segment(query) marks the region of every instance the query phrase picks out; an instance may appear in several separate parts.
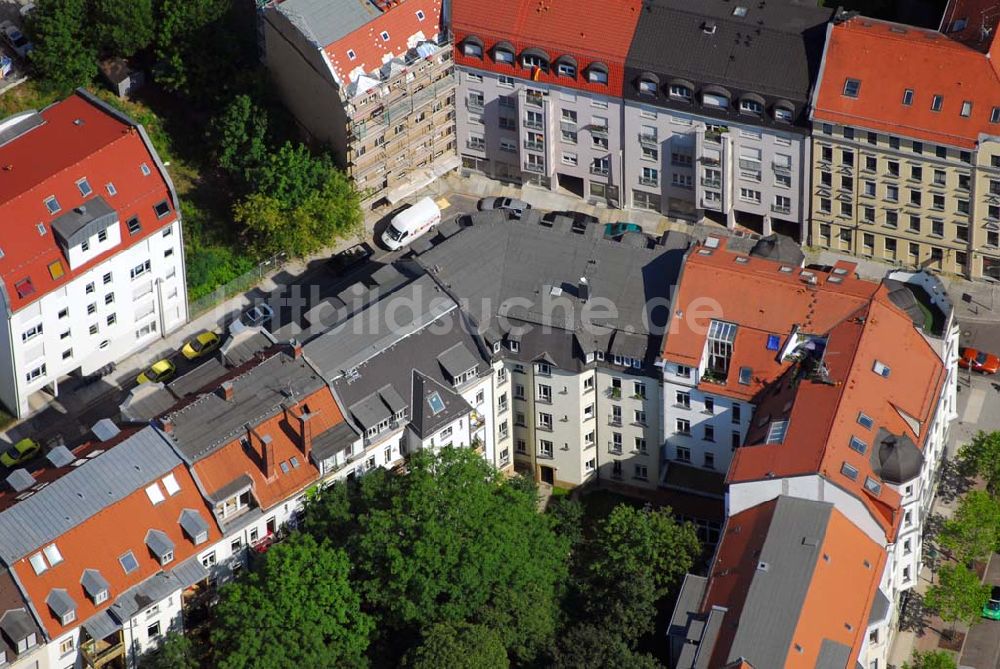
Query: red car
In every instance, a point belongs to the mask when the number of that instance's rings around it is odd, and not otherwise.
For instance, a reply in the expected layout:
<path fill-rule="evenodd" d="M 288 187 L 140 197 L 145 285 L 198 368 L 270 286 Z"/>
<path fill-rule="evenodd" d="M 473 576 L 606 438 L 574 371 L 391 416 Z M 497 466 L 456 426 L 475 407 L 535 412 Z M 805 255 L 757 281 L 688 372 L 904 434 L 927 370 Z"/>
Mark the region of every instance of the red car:
<path fill-rule="evenodd" d="M 963 368 L 969 369 L 986 374 L 995 374 L 1000 368 L 1000 359 L 998 356 L 984 352 L 971 348 L 965 348 L 961 350 L 961 355 L 958 365 Z"/>

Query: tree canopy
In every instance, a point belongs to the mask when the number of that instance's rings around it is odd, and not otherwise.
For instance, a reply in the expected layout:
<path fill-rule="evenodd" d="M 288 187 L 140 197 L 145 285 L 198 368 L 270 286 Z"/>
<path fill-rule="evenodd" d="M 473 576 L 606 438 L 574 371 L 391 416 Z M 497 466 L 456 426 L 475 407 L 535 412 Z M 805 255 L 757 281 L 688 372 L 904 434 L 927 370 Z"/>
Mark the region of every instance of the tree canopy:
<path fill-rule="evenodd" d="M 97 54 L 86 31 L 88 12 L 87 0 L 42 0 L 30 15 L 28 29 L 35 45 L 29 56 L 37 71 L 43 87 L 62 96 L 67 95 L 74 89 L 90 82 L 97 73 Z"/>
<path fill-rule="evenodd" d="M 967 474 L 978 475 L 984 479 L 991 494 L 996 495 L 1000 492 L 1000 432 L 989 432 L 979 431 L 970 443 L 961 447 L 958 457 L 963 469 Z"/>
<path fill-rule="evenodd" d="M 175 631 L 171 631 L 166 634 L 158 646 L 144 654 L 141 660 L 142 669 L 198 669 L 199 665 L 195 655 L 193 643 L 189 637 Z"/>
<path fill-rule="evenodd" d="M 989 598 L 990 586 L 982 584 L 978 576 L 963 564 L 950 564 L 942 567 L 938 573 L 938 583 L 930 587 L 925 596 L 925 605 L 953 626 L 957 623 L 973 624 L 980 616 L 982 608 Z"/>
<path fill-rule="evenodd" d="M 952 552 L 956 560 L 963 563 L 984 559 L 996 551 L 1000 540 L 1000 503 L 987 492 L 980 490 L 972 490 L 962 498 L 952 517 L 945 521 L 938 536 L 939 544 Z"/>
<path fill-rule="evenodd" d="M 637 652 L 619 636 L 605 627 L 601 622 L 577 624 L 561 634 L 552 666 L 556 669 L 604 669 L 612 667 L 616 669 L 656 669 L 662 666 L 652 656 Z"/>
<path fill-rule="evenodd" d="M 954 657 L 951 653 L 941 650 L 933 650 L 929 651 L 914 651 L 911 661 L 903 664 L 903 669 L 956 669 L 957 665 Z"/>
<path fill-rule="evenodd" d="M 155 27 L 153 4 L 152 0 L 93 0 L 92 19 L 96 42 L 103 52 L 126 58 L 133 56 L 137 52 L 146 48 L 152 43 Z"/>
<path fill-rule="evenodd" d="M 297 533 L 268 551 L 261 565 L 240 579 L 223 587 L 220 601 L 215 611 L 216 625 L 211 637 L 217 666 L 223 669 L 297 667 L 321 669 L 333 666 L 348 667 L 365 665 L 365 655 L 374 626 L 373 618 L 361 611 L 361 599 L 349 582 L 350 560 L 343 550 L 319 544 L 309 534 Z"/>
<path fill-rule="evenodd" d="M 501 638 L 494 630 L 482 625 L 459 623 L 457 624 L 438 624 L 431 627 L 425 634 L 421 644 L 408 653 L 404 664 L 411 669 L 507 669 L 510 664 Z"/>

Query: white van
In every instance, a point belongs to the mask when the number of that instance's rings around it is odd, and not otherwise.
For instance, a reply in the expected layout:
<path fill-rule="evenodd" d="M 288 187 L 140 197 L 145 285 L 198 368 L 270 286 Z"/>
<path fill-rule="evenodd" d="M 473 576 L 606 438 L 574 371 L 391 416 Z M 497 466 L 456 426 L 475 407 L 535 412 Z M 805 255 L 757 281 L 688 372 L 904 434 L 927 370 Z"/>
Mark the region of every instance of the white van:
<path fill-rule="evenodd" d="M 395 250 L 410 243 L 440 223 L 441 217 L 441 211 L 435 202 L 429 197 L 425 197 L 394 217 L 382 236 L 382 241 L 389 250 Z"/>

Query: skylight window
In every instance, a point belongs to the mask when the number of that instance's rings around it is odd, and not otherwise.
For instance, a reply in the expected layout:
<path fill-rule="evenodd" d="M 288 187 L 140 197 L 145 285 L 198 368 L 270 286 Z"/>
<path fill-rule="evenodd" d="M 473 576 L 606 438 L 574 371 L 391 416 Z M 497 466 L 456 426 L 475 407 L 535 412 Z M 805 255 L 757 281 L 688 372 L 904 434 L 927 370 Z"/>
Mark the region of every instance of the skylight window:
<path fill-rule="evenodd" d="M 1000 107 L 993 107 L 991 111 L 990 123 L 1000 123 Z"/>
<path fill-rule="evenodd" d="M 780 337 L 777 335 L 768 335 L 767 343 L 766 346 L 767 350 L 775 351 L 779 350 L 780 346 Z"/>
<path fill-rule="evenodd" d="M 346 54 L 348 58 L 350 61 L 354 61 L 356 58 L 356 52 L 352 49 L 348 49 Z"/>
<path fill-rule="evenodd" d="M 848 78 L 845 82 L 843 90 L 843 95 L 852 98 L 857 98 L 859 94 L 861 84 L 860 80 Z"/>
<path fill-rule="evenodd" d="M 47 570 L 48 567 L 41 553 L 40 552 L 32 555 L 29 559 L 29 561 L 36 575 L 39 575 Z"/>
<path fill-rule="evenodd" d="M 873 371 L 877 374 L 885 378 L 888 378 L 891 372 L 890 367 L 880 361 L 876 360 L 873 366 Z"/>
<path fill-rule="evenodd" d="M 169 497 L 180 491 L 180 487 L 174 475 L 171 473 L 161 479 L 161 481 Z"/>
<path fill-rule="evenodd" d="M 157 483 L 154 482 L 145 488 L 145 492 L 150 501 L 153 505 L 157 505 L 165 500 L 165 498 Z"/>
<path fill-rule="evenodd" d="M 867 449 L 867 444 L 859 438 L 852 436 L 850 440 L 850 448 L 855 451 L 863 455 Z"/>
<path fill-rule="evenodd" d="M 113 196 L 117 194 L 116 186 L 111 182 L 106 183 L 106 190 L 109 196 Z"/>
<path fill-rule="evenodd" d="M 880 494 L 882 487 L 880 483 L 870 477 L 866 477 L 864 484 L 865 489 L 872 494 L 876 496 Z"/>
<path fill-rule="evenodd" d="M 386 31 L 382 31 L 380 34 L 381 39 L 384 41 L 389 41 L 390 37 L 389 33 Z"/>
<path fill-rule="evenodd" d="M 46 234 L 47 230 L 44 223 L 39 223 L 35 226 L 40 236 L 44 236 Z"/>
<path fill-rule="evenodd" d="M 119 557 L 119 562 L 126 574 L 130 574 L 138 568 L 138 563 L 132 551 L 129 551 Z"/>
<path fill-rule="evenodd" d="M 147 163 L 143 162 L 140 166 L 141 173 L 145 176 L 149 176 L 151 173 L 151 171 Z"/>
<path fill-rule="evenodd" d="M 932 101 L 931 110 L 935 112 L 941 111 L 943 104 L 943 95 L 933 95 Z"/>
<path fill-rule="evenodd" d="M 857 480 L 859 472 L 856 468 L 846 462 L 844 462 L 841 469 L 841 473 L 851 480 Z"/>
<path fill-rule="evenodd" d="M 857 420 L 858 424 L 859 424 L 867 429 L 872 429 L 874 422 L 873 418 L 862 412 L 858 416 Z"/>
<path fill-rule="evenodd" d="M 445 406 L 438 392 L 431 393 L 427 401 L 433 415 L 436 415 L 445 410 Z"/>
<path fill-rule="evenodd" d="M 911 89 L 905 89 L 902 100 L 902 104 L 906 106 L 911 106 L 913 102 L 914 95 L 914 91 Z"/>
<path fill-rule="evenodd" d="M 55 196 L 50 196 L 43 201 L 49 213 L 52 214 L 58 213 L 61 209 L 58 201 Z"/>
<path fill-rule="evenodd" d="M 733 9 L 732 15 L 738 17 L 745 17 L 748 12 L 748 8 L 744 6 L 738 6 Z"/>
<path fill-rule="evenodd" d="M 63 561 L 63 557 L 56 545 L 54 543 L 47 546 L 43 549 L 43 553 L 50 566 L 55 566 Z"/>
<path fill-rule="evenodd" d="M 87 197 L 92 193 L 92 189 L 87 179 L 83 178 L 76 182 L 76 184 L 82 196 Z"/>
<path fill-rule="evenodd" d="M 752 369 L 749 367 L 741 367 L 739 371 L 738 378 L 738 382 L 742 385 L 750 385 L 751 380 L 752 376 Z"/>
<path fill-rule="evenodd" d="M 973 105 L 972 101 L 963 101 L 960 113 L 962 117 L 967 117 L 971 116 L 971 113 Z"/>
<path fill-rule="evenodd" d="M 416 12 L 416 16 L 418 20 L 419 21 L 423 21 L 425 18 L 425 13 L 421 10 L 417 10 Z"/>
<path fill-rule="evenodd" d="M 765 444 L 779 444 L 783 443 L 788 427 L 788 421 L 786 420 L 772 422 L 769 428 Z"/>

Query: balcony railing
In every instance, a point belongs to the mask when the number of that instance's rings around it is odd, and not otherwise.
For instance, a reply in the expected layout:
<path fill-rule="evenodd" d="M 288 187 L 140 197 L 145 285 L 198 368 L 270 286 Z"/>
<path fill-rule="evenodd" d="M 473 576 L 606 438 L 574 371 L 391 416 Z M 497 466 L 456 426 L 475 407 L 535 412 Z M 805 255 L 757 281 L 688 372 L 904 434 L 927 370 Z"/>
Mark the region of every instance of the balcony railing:
<path fill-rule="evenodd" d="M 484 99 L 467 98 L 466 103 L 467 108 L 471 111 L 481 112 L 484 111 Z"/>
<path fill-rule="evenodd" d="M 721 188 L 721 180 L 702 177 L 701 182 L 702 186 L 716 189 Z"/>
<path fill-rule="evenodd" d="M 530 95 L 526 95 L 525 101 L 527 105 L 538 107 L 543 107 L 543 96 Z"/>
<path fill-rule="evenodd" d="M 541 130 L 543 127 L 543 123 L 540 121 L 538 121 L 527 119 L 523 123 L 524 127 L 530 129 Z"/>
<path fill-rule="evenodd" d="M 471 140 L 467 140 L 466 144 L 467 148 L 475 150 L 484 151 L 486 147 L 485 146 L 485 142 L 476 142 Z"/>
<path fill-rule="evenodd" d="M 706 142 L 715 143 L 721 143 L 721 138 L 724 133 L 720 132 L 712 131 L 706 131 L 704 136 Z"/>
<path fill-rule="evenodd" d="M 591 134 L 601 137 L 607 137 L 609 130 L 607 126 L 589 126 L 588 128 Z"/>
<path fill-rule="evenodd" d="M 553 426 L 550 424 L 536 424 L 536 430 L 540 431 L 549 432 L 553 432 Z"/>
<path fill-rule="evenodd" d="M 621 388 L 617 387 L 609 387 L 606 391 L 606 395 L 612 399 L 621 399 Z"/>
<path fill-rule="evenodd" d="M 790 206 L 779 205 L 777 204 L 771 204 L 771 211 L 774 213 L 789 215 L 791 210 Z"/>
<path fill-rule="evenodd" d="M 658 186 L 658 179 L 654 178 L 644 177 L 640 177 L 638 182 L 642 185 L 649 186 Z"/>
<path fill-rule="evenodd" d="M 603 176 L 607 176 L 610 171 L 608 167 L 604 167 L 597 165 L 590 165 L 590 173 L 596 175 Z"/>
<path fill-rule="evenodd" d="M 540 164 L 532 163 L 524 163 L 524 170 L 531 172 L 540 173 L 544 173 L 544 166 Z"/>
<path fill-rule="evenodd" d="M 658 139 L 656 135 L 652 135 L 641 133 L 638 136 L 640 144 L 645 145 L 649 145 L 654 146 L 658 145 Z"/>
<path fill-rule="evenodd" d="M 535 141 L 525 140 L 524 143 L 524 148 L 529 150 L 538 151 L 544 151 L 544 143 Z"/>
<path fill-rule="evenodd" d="M 622 445 L 614 443 L 613 441 L 608 441 L 608 453 L 615 455 L 621 455 L 623 452 Z"/>
<path fill-rule="evenodd" d="M 479 413 L 475 411 L 473 411 L 470 416 L 469 422 L 470 424 L 470 431 L 474 432 L 478 430 L 484 426 L 486 422 L 485 417 Z"/>
<path fill-rule="evenodd" d="M 779 174 L 791 174 L 791 165 L 787 163 L 779 162 L 773 162 L 772 167 L 774 171 Z"/>
<path fill-rule="evenodd" d="M 89 640 L 80 644 L 80 651 L 84 661 L 84 665 L 92 669 L 98 669 L 125 655 L 125 645 L 123 639 L 119 639 L 114 643 L 110 643 L 106 640 Z"/>
<path fill-rule="evenodd" d="M 608 425 L 614 427 L 622 427 L 622 421 L 621 416 L 609 415 L 608 418 Z"/>

